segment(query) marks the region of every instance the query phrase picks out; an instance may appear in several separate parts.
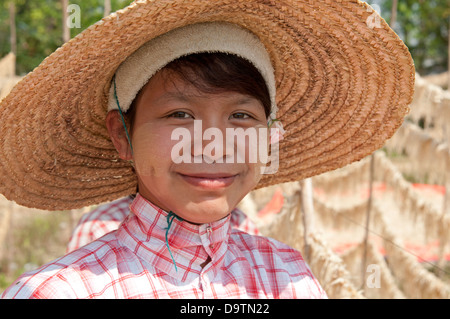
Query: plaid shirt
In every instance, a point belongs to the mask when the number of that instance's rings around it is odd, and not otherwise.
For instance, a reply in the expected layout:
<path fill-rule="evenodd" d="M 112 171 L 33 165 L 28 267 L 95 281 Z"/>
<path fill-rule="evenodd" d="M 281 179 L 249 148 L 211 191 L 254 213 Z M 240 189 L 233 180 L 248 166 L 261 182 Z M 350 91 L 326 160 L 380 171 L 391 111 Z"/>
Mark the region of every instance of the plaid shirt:
<path fill-rule="evenodd" d="M 75 250 L 99 238 L 108 233 L 117 229 L 122 221 L 127 217 L 130 211 L 129 205 L 133 202 L 133 196 L 128 196 L 112 202 L 98 207 L 92 211 L 83 215 L 74 230 L 67 246 L 67 253 Z M 253 235 L 260 235 L 259 231 L 256 226 L 243 212 L 238 209 L 232 211 L 230 223 L 231 221 L 231 226 Z"/>
<path fill-rule="evenodd" d="M 269 238 L 251 235 L 232 228 L 230 223 L 231 215 L 221 220 L 207 224 L 197 225 L 174 219 L 168 232 L 168 240 L 169 250 L 166 245 L 166 229 L 168 225 L 168 214 L 144 199 L 138 194 L 130 206 L 131 212 L 117 230 L 109 233 L 85 246 L 35 270 L 21 276 L 3 293 L 2 298 L 327 298 L 325 293 L 298 252 L 286 245 Z"/>

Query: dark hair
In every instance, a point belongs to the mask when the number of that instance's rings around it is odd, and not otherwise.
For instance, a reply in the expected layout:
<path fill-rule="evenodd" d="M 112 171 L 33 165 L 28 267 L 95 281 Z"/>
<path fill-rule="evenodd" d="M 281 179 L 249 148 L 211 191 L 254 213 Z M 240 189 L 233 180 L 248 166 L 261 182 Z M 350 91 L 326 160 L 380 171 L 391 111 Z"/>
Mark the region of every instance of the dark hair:
<path fill-rule="evenodd" d="M 200 91 L 204 93 L 212 93 L 235 92 L 251 96 L 259 100 L 263 105 L 266 117 L 270 117 L 271 103 L 270 95 L 265 80 L 255 66 L 250 62 L 233 54 L 221 53 L 196 53 L 179 58 L 166 65 L 164 69 L 172 72 L 188 83 L 192 84 Z M 131 131 L 135 112 L 135 99 L 131 105 L 126 115 Z"/>

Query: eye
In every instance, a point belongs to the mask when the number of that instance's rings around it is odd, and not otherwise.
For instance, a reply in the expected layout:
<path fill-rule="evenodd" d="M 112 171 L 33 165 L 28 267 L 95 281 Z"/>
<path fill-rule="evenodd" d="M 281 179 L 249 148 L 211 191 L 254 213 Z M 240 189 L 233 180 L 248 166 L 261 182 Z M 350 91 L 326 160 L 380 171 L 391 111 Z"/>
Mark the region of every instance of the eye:
<path fill-rule="evenodd" d="M 238 113 L 233 113 L 231 116 L 231 118 L 236 119 L 246 119 L 253 118 L 253 117 L 246 113 L 240 112 L 236 112 Z"/>
<path fill-rule="evenodd" d="M 167 117 L 174 118 L 185 119 L 189 118 L 193 118 L 189 113 L 182 111 L 177 111 L 172 113 Z"/>

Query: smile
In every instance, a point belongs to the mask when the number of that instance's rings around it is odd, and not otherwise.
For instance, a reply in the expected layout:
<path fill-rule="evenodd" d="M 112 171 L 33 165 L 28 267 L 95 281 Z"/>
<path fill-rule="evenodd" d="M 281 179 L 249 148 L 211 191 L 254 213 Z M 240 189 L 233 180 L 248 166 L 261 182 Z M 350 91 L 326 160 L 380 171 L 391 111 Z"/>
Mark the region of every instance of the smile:
<path fill-rule="evenodd" d="M 186 182 L 194 186 L 202 188 L 211 190 L 212 189 L 218 189 L 227 187 L 231 185 L 234 181 L 237 175 L 222 173 L 206 174 L 208 173 L 190 174 L 189 175 L 178 173 Z"/>

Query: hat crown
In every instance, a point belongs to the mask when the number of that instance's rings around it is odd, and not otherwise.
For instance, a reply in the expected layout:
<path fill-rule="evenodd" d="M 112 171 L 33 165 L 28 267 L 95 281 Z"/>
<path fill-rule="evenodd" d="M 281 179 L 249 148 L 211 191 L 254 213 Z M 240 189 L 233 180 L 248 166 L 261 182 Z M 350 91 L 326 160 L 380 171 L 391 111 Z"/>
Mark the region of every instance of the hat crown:
<path fill-rule="evenodd" d="M 223 22 L 206 22 L 186 26 L 175 29 L 151 40 L 143 45 L 128 57 L 118 68 L 115 73 L 115 83 L 111 83 L 108 102 L 108 111 L 116 110 L 120 107 L 123 112 L 127 111 L 138 93 L 150 79 L 154 75 L 165 66 L 176 59 L 190 54 L 201 53 L 225 53 L 234 54 L 252 63 L 260 72 L 266 83 L 271 100 L 271 114 L 276 114 L 276 92 L 274 70 L 271 63 L 269 54 L 259 39 L 249 31 L 235 24 Z"/>

